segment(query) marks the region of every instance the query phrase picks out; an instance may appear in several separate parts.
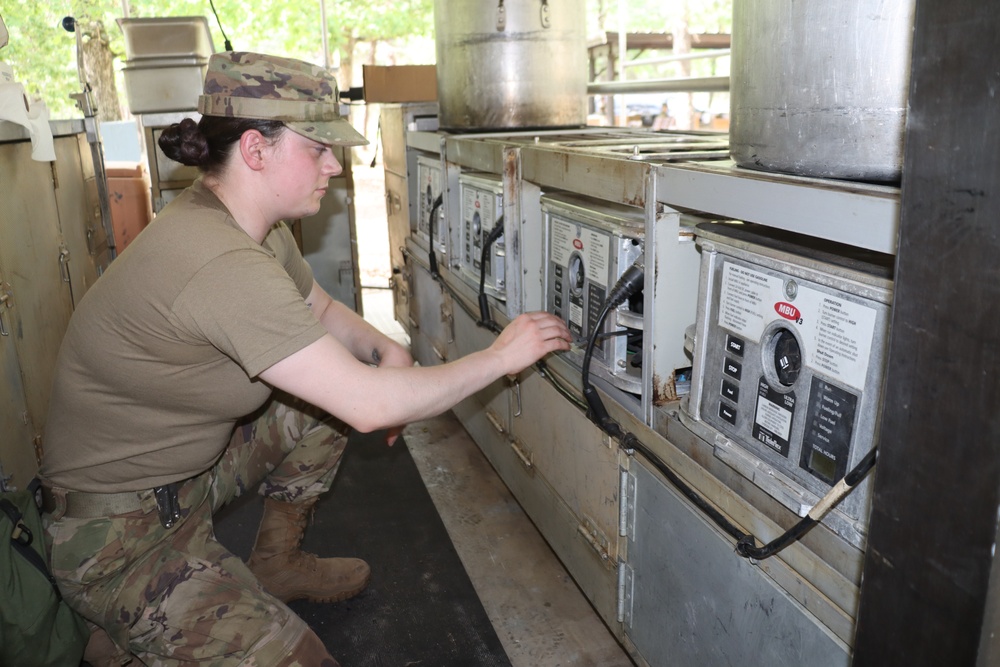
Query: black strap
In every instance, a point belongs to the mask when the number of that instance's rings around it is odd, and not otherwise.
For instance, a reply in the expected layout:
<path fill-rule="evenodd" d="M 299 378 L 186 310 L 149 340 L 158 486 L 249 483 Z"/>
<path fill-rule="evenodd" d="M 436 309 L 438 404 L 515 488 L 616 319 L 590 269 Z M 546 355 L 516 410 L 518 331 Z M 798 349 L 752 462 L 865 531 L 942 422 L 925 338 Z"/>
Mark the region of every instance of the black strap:
<path fill-rule="evenodd" d="M 22 521 L 23 516 L 18 508 L 6 498 L 0 498 L 0 508 L 13 524 L 14 529 L 11 536 L 11 545 L 15 550 L 41 573 L 51 584 L 57 597 L 62 598 L 55 580 L 41 555 L 31 547 L 34 535 Z M 20 529 L 19 537 L 13 537 L 18 528 Z"/>

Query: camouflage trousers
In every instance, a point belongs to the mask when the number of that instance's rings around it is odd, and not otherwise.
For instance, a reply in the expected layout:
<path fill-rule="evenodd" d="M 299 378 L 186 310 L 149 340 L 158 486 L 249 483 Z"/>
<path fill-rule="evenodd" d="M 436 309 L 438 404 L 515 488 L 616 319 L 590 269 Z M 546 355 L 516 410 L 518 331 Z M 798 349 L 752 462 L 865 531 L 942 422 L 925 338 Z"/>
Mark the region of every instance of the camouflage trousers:
<path fill-rule="evenodd" d="M 170 529 L 162 527 L 151 491 L 138 493 L 145 509 L 103 518 L 67 518 L 59 489 L 53 489 L 57 507 L 47 519 L 47 534 L 51 542 L 52 570 L 66 601 L 86 618 L 106 630 L 116 645 L 148 666 L 184 665 L 266 667 L 333 667 L 338 665 L 309 627 L 283 603 L 266 593 L 243 562 L 215 540 L 212 513 L 257 484 L 261 494 L 283 501 L 308 500 L 329 490 L 346 444 L 345 426 L 293 399 L 275 397 L 257 413 L 238 424 L 227 449 L 213 468 L 183 483 L 178 493 L 182 516 Z"/>

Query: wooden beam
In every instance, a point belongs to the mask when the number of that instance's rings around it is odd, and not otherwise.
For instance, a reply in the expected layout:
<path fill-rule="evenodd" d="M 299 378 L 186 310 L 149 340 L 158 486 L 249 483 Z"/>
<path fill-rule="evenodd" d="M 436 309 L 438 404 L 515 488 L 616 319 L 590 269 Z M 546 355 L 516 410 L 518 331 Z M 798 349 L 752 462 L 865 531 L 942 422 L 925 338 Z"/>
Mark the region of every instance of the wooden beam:
<path fill-rule="evenodd" d="M 856 634 L 854 667 L 984 665 L 979 646 L 993 643 L 983 625 L 1000 607 L 989 587 L 1000 501 L 1000 110 L 1000 9 L 995 3 L 961 0 L 946 3 L 917 0 L 893 314 L 873 505 Z"/>

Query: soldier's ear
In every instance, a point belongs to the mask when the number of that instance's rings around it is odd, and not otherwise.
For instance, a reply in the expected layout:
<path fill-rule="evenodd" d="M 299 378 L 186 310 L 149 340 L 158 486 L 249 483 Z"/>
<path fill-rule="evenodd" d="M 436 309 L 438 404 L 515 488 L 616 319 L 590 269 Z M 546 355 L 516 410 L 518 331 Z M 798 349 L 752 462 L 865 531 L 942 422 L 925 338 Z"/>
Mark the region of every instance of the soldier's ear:
<path fill-rule="evenodd" d="M 258 171 L 263 168 L 266 149 L 269 144 L 268 140 L 257 130 L 251 129 L 244 132 L 240 139 L 239 145 L 241 156 L 247 166 L 256 171 Z"/>

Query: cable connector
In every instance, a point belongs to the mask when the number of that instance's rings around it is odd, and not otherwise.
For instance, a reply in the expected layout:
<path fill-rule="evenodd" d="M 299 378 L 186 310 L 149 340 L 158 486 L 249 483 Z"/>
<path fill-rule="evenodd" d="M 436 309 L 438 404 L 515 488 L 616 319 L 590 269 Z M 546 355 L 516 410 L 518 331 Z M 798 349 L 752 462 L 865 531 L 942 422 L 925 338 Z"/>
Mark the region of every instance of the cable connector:
<path fill-rule="evenodd" d="M 631 296 L 643 288 L 644 280 L 644 256 L 640 255 L 622 274 L 610 291 L 607 301 L 607 306 L 608 310 L 613 310 L 622 304 Z"/>

